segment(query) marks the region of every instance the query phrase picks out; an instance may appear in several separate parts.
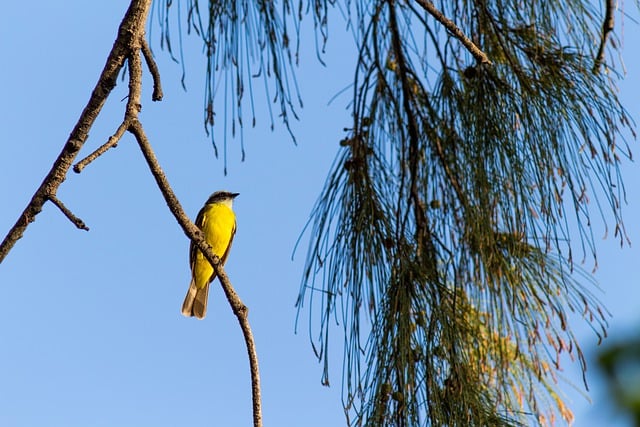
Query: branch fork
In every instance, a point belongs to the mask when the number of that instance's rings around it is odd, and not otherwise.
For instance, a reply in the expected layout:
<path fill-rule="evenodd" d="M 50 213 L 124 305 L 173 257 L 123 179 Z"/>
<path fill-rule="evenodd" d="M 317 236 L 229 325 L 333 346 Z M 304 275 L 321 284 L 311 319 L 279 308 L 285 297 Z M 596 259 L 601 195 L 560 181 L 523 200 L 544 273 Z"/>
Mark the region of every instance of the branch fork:
<path fill-rule="evenodd" d="M 88 230 L 84 222 L 70 211 L 56 196 L 57 190 L 65 178 L 77 154 L 87 140 L 89 131 L 116 83 L 118 74 L 126 62 L 129 69 L 129 95 L 122 122 L 108 141 L 72 167 L 79 174 L 85 167 L 118 143 L 127 130 L 134 136 L 170 210 L 188 238 L 195 243 L 214 268 L 234 314 L 238 320 L 245 339 L 251 372 L 254 427 L 262 427 L 262 420 L 259 371 L 255 344 L 248 319 L 248 310 L 235 291 L 217 256 L 213 254 L 201 231 L 193 224 L 182 208 L 156 158 L 138 116 L 141 109 L 142 57 L 146 62 L 154 84 L 152 101 L 160 101 L 163 97 L 159 71 L 145 37 L 145 25 L 152 0 L 132 0 L 118 31 L 118 35 L 98 81 L 86 106 L 57 159 L 25 209 L 0 245 L 0 263 L 4 259 L 14 245 L 22 236 L 27 227 L 41 211 L 45 201 L 51 201 L 78 228 Z"/>

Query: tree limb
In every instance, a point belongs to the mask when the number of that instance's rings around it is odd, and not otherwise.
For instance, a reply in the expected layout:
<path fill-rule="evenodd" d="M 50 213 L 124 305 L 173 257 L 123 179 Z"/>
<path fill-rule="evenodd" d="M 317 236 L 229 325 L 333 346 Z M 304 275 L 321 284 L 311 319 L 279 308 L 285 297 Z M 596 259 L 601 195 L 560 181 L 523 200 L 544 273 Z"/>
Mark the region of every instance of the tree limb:
<path fill-rule="evenodd" d="M 262 427 L 260 380 L 257 353 L 253 336 L 248 319 L 248 309 L 243 303 L 233 287 L 221 264 L 217 255 L 212 252 L 210 245 L 206 242 L 202 233 L 191 221 L 184 211 L 169 183 L 158 161 L 147 137 L 143 127 L 137 117 L 141 107 L 142 63 L 139 50 L 144 51 L 143 36 L 139 40 L 140 45 L 134 44 L 129 56 L 129 97 L 124 121 L 129 123 L 128 131 L 132 133 L 138 143 L 153 176 L 170 210 L 188 238 L 196 244 L 213 267 L 219 279 L 225 294 L 234 314 L 237 318 L 243 333 L 249 359 L 251 377 L 254 427 Z"/>
<path fill-rule="evenodd" d="M 86 225 L 81 219 L 77 217 L 54 195 L 49 196 L 49 200 L 57 206 L 62 212 L 77 228 L 89 231 L 89 229 Z"/>
<path fill-rule="evenodd" d="M 148 45 L 143 36 L 142 40 L 132 41 L 129 54 L 127 56 L 129 67 L 135 67 L 135 72 L 129 69 L 129 93 L 123 121 L 113 135 L 101 146 L 74 166 L 74 172 L 79 173 L 90 163 L 111 148 L 116 146 L 129 127 L 133 119 L 136 118 L 141 108 L 141 98 L 142 76 L 141 63 L 138 51 L 141 49 L 146 58 L 145 47 L 150 52 Z M 152 97 L 154 101 L 162 99 L 162 90 L 160 87 L 159 70 L 151 57 L 151 61 L 153 68 L 150 64 L 150 70 L 154 80 L 154 93 Z M 159 95 L 155 92 L 159 90 Z"/>
<path fill-rule="evenodd" d="M 114 134 L 108 139 L 106 143 L 101 146 L 89 155 L 77 163 L 73 167 L 74 172 L 79 173 L 89 164 L 107 151 L 111 148 L 116 146 L 124 134 L 127 130 L 129 123 L 125 121 L 123 121 L 118 128 Z"/>
<path fill-rule="evenodd" d="M 248 319 L 248 309 L 243 303 L 235 291 L 216 255 L 212 251 L 210 246 L 206 242 L 202 233 L 191 221 L 182 208 L 165 175 L 152 149 L 140 122 L 136 119 L 132 121 L 129 130 L 135 137 L 160 190 L 164 197 L 167 205 L 188 238 L 195 243 L 213 267 L 217 275 L 234 314 L 237 318 L 243 333 L 249 358 L 252 387 L 253 415 L 254 427 L 262 427 L 260 380 L 258 362 L 255 344 Z"/>
<path fill-rule="evenodd" d="M 415 0 L 421 6 L 440 23 L 444 25 L 446 29 L 464 45 L 471 54 L 475 57 L 478 62 L 485 64 L 491 64 L 491 62 L 485 53 L 476 46 L 462 31 L 455 23 L 448 18 L 439 10 L 435 6 L 430 0 Z"/>
<path fill-rule="evenodd" d="M 606 45 L 610 34 L 614 29 L 614 20 L 615 0 L 606 0 L 605 3 L 606 8 L 605 11 L 605 15 L 602 26 L 601 39 L 597 54 L 596 55 L 594 64 L 593 68 L 593 72 L 596 73 L 604 61 Z"/>
<path fill-rule="evenodd" d="M 160 75 L 158 67 L 155 61 L 151 50 L 145 38 L 143 38 L 141 42 L 141 46 L 142 52 L 148 67 L 149 71 L 152 76 L 154 84 L 154 88 L 152 96 L 152 101 L 161 101 L 163 97 L 163 93 L 161 83 Z"/>
<path fill-rule="evenodd" d="M 88 102 L 57 159 L 28 204 L 0 245 L 0 264 L 15 244 L 23 235 L 27 227 L 42 210 L 44 203 L 56 196 L 57 190 L 64 180 L 76 156 L 88 137 L 88 133 L 110 93 L 116 84 L 118 73 L 122 68 L 132 40 L 141 38 L 144 33 L 145 25 L 152 0 L 132 0 L 118 31 L 118 35 L 101 74 Z"/>
<path fill-rule="evenodd" d="M 47 200 L 51 201 L 79 228 L 86 228 L 83 222 L 72 214 L 56 196 L 57 189 L 65 179 L 74 159 L 88 137 L 88 133 L 115 84 L 118 74 L 127 59 L 129 68 L 129 94 L 123 121 L 114 134 L 104 145 L 76 165 L 74 169 L 78 173 L 88 164 L 118 142 L 126 130 L 134 135 L 169 208 L 189 239 L 196 243 L 199 248 L 214 268 L 234 314 L 238 319 L 245 339 L 251 372 L 254 427 L 262 427 L 262 421 L 259 372 L 255 344 L 248 319 L 248 308 L 244 305 L 234 289 L 217 257 L 206 242 L 202 233 L 190 220 L 185 213 L 172 190 L 160 166 L 138 119 L 138 115 L 141 109 L 142 67 L 141 52 L 145 59 L 154 80 L 153 101 L 162 99 L 159 71 L 144 37 L 146 20 L 152 0 L 132 0 L 119 29 L 118 35 L 99 79 L 85 108 L 52 168 L 13 227 L 9 232 L 0 246 L 0 262 L 4 259 L 17 240 L 21 238 L 28 224 L 33 222 Z"/>

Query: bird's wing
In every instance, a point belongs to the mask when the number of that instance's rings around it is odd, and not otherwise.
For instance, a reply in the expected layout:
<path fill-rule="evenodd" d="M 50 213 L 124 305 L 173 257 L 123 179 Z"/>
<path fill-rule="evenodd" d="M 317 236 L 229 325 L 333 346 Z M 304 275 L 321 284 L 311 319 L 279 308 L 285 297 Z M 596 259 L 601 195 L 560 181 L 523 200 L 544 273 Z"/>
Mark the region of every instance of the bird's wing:
<path fill-rule="evenodd" d="M 207 205 L 205 205 L 199 212 L 196 218 L 195 225 L 201 230 L 203 229 L 205 221 L 205 217 L 204 215 Z M 196 244 L 191 240 L 190 247 L 190 264 L 192 271 L 193 271 L 198 249 Z"/>
<path fill-rule="evenodd" d="M 220 259 L 222 265 L 224 265 L 231 248 L 234 238 L 236 232 L 237 224 L 234 220 L 234 223 L 229 242 L 228 244 L 225 252 Z"/>

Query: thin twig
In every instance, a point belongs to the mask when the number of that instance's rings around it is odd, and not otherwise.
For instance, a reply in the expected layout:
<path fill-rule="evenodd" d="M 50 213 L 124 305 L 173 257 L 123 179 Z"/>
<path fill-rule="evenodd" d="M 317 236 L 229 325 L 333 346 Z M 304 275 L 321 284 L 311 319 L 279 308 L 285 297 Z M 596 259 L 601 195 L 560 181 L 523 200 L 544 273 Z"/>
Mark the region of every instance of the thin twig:
<path fill-rule="evenodd" d="M 138 52 L 146 42 L 142 43 L 133 40 L 130 46 L 131 50 L 127 56 L 129 69 L 129 92 L 127 104 L 125 110 L 125 116 L 122 122 L 114 134 L 105 143 L 92 153 L 76 164 L 73 169 L 75 173 L 79 173 L 91 162 L 111 148 L 116 146 L 130 125 L 131 121 L 136 118 L 141 108 L 141 94 L 142 78 L 141 61 Z M 144 41 L 144 36 L 141 40 Z"/>
<path fill-rule="evenodd" d="M 438 10 L 432 2 L 428 0 L 415 0 L 421 6 L 432 16 L 438 21 L 445 26 L 446 29 L 464 45 L 467 49 L 480 63 L 487 64 L 491 64 L 491 62 L 485 53 L 476 46 L 462 31 L 455 23 L 445 16 L 442 12 Z"/>
<path fill-rule="evenodd" d="M 157 65 L 153 57 L 153 54 L 149 46 L 147 41 L 143 37 L 141 45 L 141 49 L 146 62 L 153 80 L 154 88 L 152 96 L 152 101 L 161 101 L 163 97 L 163 93 L 161 84 L 160 73 Z"/>
<path fill-rule="evenodd" d="M 606 0 L 606 4 L 605 15 L 603 22 L 602 27 L 601 39 L 599 47 L 595 60 L 593 68 L 593 72 L 596 73 L 604 61 L 605 57 L 606 44 L 611 33 L 614 29 L 614 20 L 615 0 Z"/>
<path fill-rule="evenodd" d="M 57 190 L 64 180 L 76 156 L 88 137 L 88 133 L 102 108 L 111 91 L 115 87 L 118 74 L 122 68 L 130 48 L 131 40 L 138 40 L 143 37 L 146 21 L 152 0 L 132 0 L 118 31 L 118 35 L 101 74 L 88 102 L 58 157 L 54 162 L 52 167 L 34 194 L 29 203 L 21 214 L 0 245 L 0 263 L 5 258 L 15 244 L 23 235 L 27 227 L 42 210 L 43 204 L 56 194 Z"/>
<path fill-rule="evenodd" d="M 169 184 L 165 174 L 160 166 L 141 124 L 138 120 L 132 120 L 129 130 L 135 137 L 160 190 L 164 197 L 167 205 L 188 238 L 195 243 L 213 267 L 217 275 L 234 314 L 237 318 L 243 333 L 249 358 L 251 377 L 254 427 L 262 427 L 260 380 L 258 362 L 255 343 L 248 319 L 248 309 L 243 303 L 235 291 L 216 255 L 212 252 L 211 248 L 206 242 L 201 232 L 191 221 L 184 211 Z"/>
<path fill-rule="evenodd" d="M 61 211 L 77 228 L 89 231 L 89 229 L 83 221 L 72 213 L 55 195 L 49 196 L 49 200 L 55 204 Z"/>
<path fill-rule="evenodd" d="M 130 123 L 128 130 L 133 134 L 137 141 L 153 176 L 169 208 L 189 239 L 195 243 L 212 265 L 219 279 L 225 294 L 234 314 L 237 318 L 243 333 L 249 359 L 251 377 L 254 427 L 262 427 L 262 417 L 259 368 L 255 343 L 248 319 L 248 309 L 235 291 L 218 258 L 212 251 L 201 232 L 191 221 L 184 211 L 169 183 L 157 159 L 144 130 L 143 126 L 137 118 L 140 108 L 142 77 L 142 62 L 138 51 L 134 49 L 129 56 L 129 97 L 125 120 Z M 140 38 L 140 50 L 144 50 L 144 39 Z"/>
<path fill-rule="evenodd" d="M 118 143 L 126 131 L 129 125 L 128 121 L 123 121 L 118 128 L 114 134 L 108 139 L 106 143 L 101 146 L 89 155 L 77 163 L 73 167 L 74 172 L 79 173 L 89 164 L 111 148 L 116 147 Z"/>
<path fill-rule="evenodd" d="M 212 263 L 226 296 L 231 305 L 232 309 L 238 320 L 244 336 L 250 366 L 252 390 L 253 413 L 254 427 L 262 427 L 261 392 L 259 368 L 256 348 L 255 343 L 248 319 L 248 309 L 242 302 L 236 293 L 223 268 L 222 263 Z M 206 256 L 210 261 L 210 256 Z"/>
<path fill-rule="evenodd" d="M 145 57 L 154 81 L 153 101 L 162 99 L 159 72 L 144 37 L 144 30 L 151 0 L 132 0 L 129 8 L 120 26 L 119 32 L 106 64 L 87 105 L 84 110 L 58 158 L 16 223 L 9 232 L 0 246 L 0 262 L 4 259 L 17 240 L 21 238 L 29 223 L 33 222 L 47 200 L 51 201 L 79 228 L 88 229 L 81 220 L 73 215 L 56 196 L 56 191 L 64 180 L 78 152 L 88 137 L 88 133 L 110 93 L 116 84 L 118 74 L 127 59 L 129 68 L 129 93 L 124 120 L 113 136 L 101 147 L 77 165 L 75 169 L 78 173 L 89 163 L 118 142 L 125 130 L 129 130 L 135 137 L 170 209 L 188 237 L 196 244 L 214 268 L 233 311 L 238 319 L 244 336 L 249 358 L 252 386 L 253 413 L 254 427 L 262 427 L 262 421 L 259 372 L 255 344 L 248 319 L 248 309 L 239 298 L 217 258 L 212 252 L 200 230 L 192 223 L 184 212 L 159 165 L 138 118 L 141 108 L 142 68 L 141 52 Z"/>

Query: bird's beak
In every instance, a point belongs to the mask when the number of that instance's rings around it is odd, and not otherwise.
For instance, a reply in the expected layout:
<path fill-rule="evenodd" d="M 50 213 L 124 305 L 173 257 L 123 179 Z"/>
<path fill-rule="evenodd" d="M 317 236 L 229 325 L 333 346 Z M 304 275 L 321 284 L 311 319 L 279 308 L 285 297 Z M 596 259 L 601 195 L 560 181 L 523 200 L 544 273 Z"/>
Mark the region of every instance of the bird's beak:
<path fill-rule="evenodd" d="M 233 199 L 239 195 L 241 193 L 230 193 L 231 198 Z"/>

